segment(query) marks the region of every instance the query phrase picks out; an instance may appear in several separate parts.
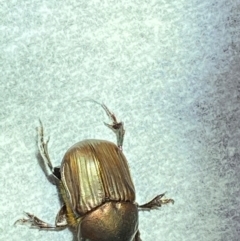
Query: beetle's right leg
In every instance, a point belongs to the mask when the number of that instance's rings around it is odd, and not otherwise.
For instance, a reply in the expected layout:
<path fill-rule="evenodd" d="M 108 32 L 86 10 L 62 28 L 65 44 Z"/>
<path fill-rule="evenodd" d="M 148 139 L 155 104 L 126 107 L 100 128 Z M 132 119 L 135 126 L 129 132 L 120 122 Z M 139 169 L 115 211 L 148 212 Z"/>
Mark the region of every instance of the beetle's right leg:
<path fill-rule="evenodd" d="M 105 106 L 107 105 L 101 104 L 102 108 L 104 109 L 106 113 L 110 118 L 112 120 L 112 124 L 108 124 L 104 122 L 104 124 L 108 127 L 116 134 L 117 140 L 117 144 L 120 150 L 122 150 L 122 148 L 124 137 L 125 132 L 124 127 L 124 126 L 123 122 L 118 122 L 116 116 Z"/>
<path fill-rule="evenodd" d="M 141 210 L 149 210 L 156 209 L 160 207 L 164 204 L 166 204 L 170 203 L 174 204 L 174 200 L 173 199 L 169 199 L 163 198 L 165 194 L 161 194 L 157 196 L 149 202 L 142 205 L 138 205 L 138 208 Z"/>
<path fill-rule="evenodd" d="M 39 152 L 41 156 L 42 160 L 42 162 L 40 163 L 45 174 L 50 182 L 56 185 L 58 184 L 61 178 L 60 175 L 60 167 L 53 167 L 49 156 L 48 149 L 48 147 L 49 137 L 45 143 L 44 136 L 44 131 L 43 126 L 41 120 L 39 120 L 40 124 L 41 125 L 37 128 L 38 136 L 38 146 Z"/>
<path fill-rule="evenodd" d="M 67 221 L 66 206 L 64 205 L 59 211 L 56 217 L 55 224 L 55 226 L 48 223 L 40 219 L 34 215 L 26 212 L 27 218 L 23 218 L 16 221 L 15 224 L 17 223 L 26 224 L 30 224 L 32 228 L 37 228 L 43 230 L 60 230 L 65 228 L 68 226 Z"/>

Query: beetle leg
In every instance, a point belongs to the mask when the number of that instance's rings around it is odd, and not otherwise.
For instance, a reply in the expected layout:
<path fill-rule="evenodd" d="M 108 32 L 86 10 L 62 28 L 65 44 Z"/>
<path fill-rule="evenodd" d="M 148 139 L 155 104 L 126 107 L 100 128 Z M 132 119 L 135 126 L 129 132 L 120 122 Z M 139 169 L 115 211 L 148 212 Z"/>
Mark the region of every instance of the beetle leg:
<path fill-rule="evenodd" d="M 59 211 L 56 217 L 55 224 L 58 227 L 66 227 L 68 225 L 67 222 L 67 210 L 65 205 L 63 205 Z"/>
<path fill-rule="evenodd" d="M 27 218 L 23 218 L 16 221 L 15 224 L 17 223 L 24 224 L 30 224 L 32 228 L 35 228 L 47 230 L 56 230 L 64 228 L 61 226 L 57 227 L 47 223 L 48 222 L 45 222 L 37 217 L 31 214 L 26 212 Z"/>
<path fill-rule="evenodd" d="M 63 229 L 68 226 L 66 216 L 66 208 L 64 204 L 60 210 L 57 215 L 55 223 L 55 226 L 48 223 L 40 219 L 34 215 L 26 212 L 27 218 L 23 218 L 16 221 L 15 224 L 17 223 L 26 224 L 30 224 L 32 228 L 37 228 L 43 230 L 58 230 Z"/>
<path fill-rule="evenodd" d="M 117 144 L 120 150 L 122 150 L 122 148 L 124 137 L 125 132 L 124 127 L 124 126 L 123 122 L 118 122 L 116 116 L 105 106 L 107 105 L 101 104 L 102 108 L 104 109 L 106 113 L 112 121 L 112 124 L 108 124 L 104 122 L 105 125 L 109 128 L 116 134 L 117 140 Z"/>
<path fill-rule="evenodd" d="M 50 182 L 54 184 L 58 184 L 60 179 L 60 169 L 59 167 L 55 168 L 52 165 L 49 155 L 48 151 L 48 147 L 49 137 L 45 143 L 44 138 L 44 131 L 43 126 L 41 120 L 39 120 L 40 124 L 40 127 L 37 128 L 38 134 L 38 146 L 39 152 L 41 156 L 42 160 L 42 162 L 40 163 L 45 174 Z"/>
<path fill-rule="evenodd" d="M 174 200 L 173 199 L 169 199 L 163 198 L 165 194 L 162 194 L 157 196 L 149 202 L 142 205 L 138 205 L 138 208 L 141 210 L 145 210 L 158 209 L 156 208 L 163 206 L 161 205 L 170 203 L 174 204 Z"/>

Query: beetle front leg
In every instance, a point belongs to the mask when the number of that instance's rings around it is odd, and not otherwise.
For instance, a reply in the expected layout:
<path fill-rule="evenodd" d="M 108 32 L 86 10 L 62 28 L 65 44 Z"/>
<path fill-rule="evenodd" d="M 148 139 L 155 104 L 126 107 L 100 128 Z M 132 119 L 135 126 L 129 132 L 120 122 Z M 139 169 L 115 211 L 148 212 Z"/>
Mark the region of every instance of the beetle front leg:
<path fill-rule="evenodd" d="M 149 202 L 142 205 L 138 205 L 138 208 L 141 210 L 148 210 L 157 209 L 157 208 L 162 206 L 162 205 L 170 203 L 174 204 L 174 200 L 173 199 L 169 199 L 163 198 L 165 194 L 162 194 L 157 196 Z"/>
<path fill-rule="evenodd" d="M 50 182 L 54 184 L 58 184 L 60 179 L 60 169 L 59 167 L 55 168 L 52 165 L 49 155 L 48 151 L 48 147 L 49 137 L 45 143 L 44 138 L 44 131 L 43 126 L 41 120 L 39 120 L 40 124 L 40 127 L 37 128 L 38 136 L 38 146 L 39 152 L 41 156 L 42 160 L 42 162 L 40 163 L 45 174 Z"/>
<path fill-rule="evenodd" d="M 107 105 L 101 104 L 102 108 L 104 109 L 106 113 L 110 118 L 112 120 L 112 124 L 108 124 L 104 122 L 105 125 L 109 128 L 116 134 L 117 140 L 117 144 L 120 150 L 122 150 L 122 148 L 124 137 L 125 132 L 124 127 L 124 126 L 123 122 L 118 122 L 115 115 L 105 106 Z"/>

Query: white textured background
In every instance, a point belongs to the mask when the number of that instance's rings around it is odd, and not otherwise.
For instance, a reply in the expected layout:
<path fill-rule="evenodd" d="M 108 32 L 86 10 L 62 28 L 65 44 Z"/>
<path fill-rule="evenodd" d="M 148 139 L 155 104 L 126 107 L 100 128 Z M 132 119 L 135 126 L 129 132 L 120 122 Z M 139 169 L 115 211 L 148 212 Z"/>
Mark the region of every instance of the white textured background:
<path fill-rule="evenodd" d="M 151 199 L 157 194 L 167 191 L 167 196 L 175 199 L 175 205 L 166 206 L 157 211 L 140 213 L 140 228 L 142 241 L 240 241 L 240 19 L 240 0 L 234 0 L 144 0 L 101 0 L 76 1 L 72 0 L 1 0 L 0 5 L 0 111 L 1 115 L 0 152 L 0 239 L 9 241 L 26 240 L 46 241 L 51 240 L 72 240 L 72 233 L 67 230 L 60 232 L 40 232 L 24 226 L 12 226 L 15 220 L 24 216 L 23 211 L 31 212 L 49 222 L 54 223 L 55 216 L 60 206 L 55 188 L 46 179 L 37 162 L 36 155 L 35 128 L 38 124 L 38 118 L 42 118 L 47 134 L 51 136 L 49 151 L 55 165 L 59 164 L 64 153 L 72 144 L 85 138 L 100 138 L 115 141 L 115 136 L 101 123 L 108 120 L 99 106 L 80 100 L 87 97 L 103 102 L 125 123 L 126 131 L 124 151 L 127 156 L 136 188 L 138 202 L 142 203 Z"/>

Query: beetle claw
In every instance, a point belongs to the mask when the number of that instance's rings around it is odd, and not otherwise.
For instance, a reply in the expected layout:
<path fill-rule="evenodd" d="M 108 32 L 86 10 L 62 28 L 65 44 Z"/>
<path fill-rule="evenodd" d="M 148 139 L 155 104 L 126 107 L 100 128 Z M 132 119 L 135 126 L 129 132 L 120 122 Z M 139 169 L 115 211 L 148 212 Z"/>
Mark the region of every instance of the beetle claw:
<path fill-rule="evenodd" d="M 88 99 L 88 98 L 84 100 L 86 101 L 90 101 L 95 103 L 99 105 L 103 108 L 105 112 L 111 120 L 112 122 L 112 124 L 108 124 L 104 122 L 105 125 L 109 128 L 116 134 L 117 140 L 117 144 L 119 149 L 122 150 L 122 148 L 124 137 L 125 132 L 124 127 L 124 126 L 123 122 L 118 122 L 118 121 L 114 113 L 110 111 L 106 105 L 102 103 L 102 104 L 99 102 L 92 99 Z"/>
<path fill-rule="evenodd" d="M 54 168 L 51 162 L 48 151 L 48 145 L 50 138 L 49 136 L 46 141 L 44 138 L 44 130 L 43 125 L 40 119 L 39 120 L 40 125 L 37 129 L 38 137 L 38 147 L 39 153 L 41 157 L 40 162 L 40 164 L 45 174 L 48 179 L 52 184 L 57 185 L 59 182 L 60 177 L 57 177 L 55 172 L 56 168 Z"/>
<path fill-rule="evenodd" d="M 31 214 L 27 212 L 24 213 L 26 214 L 27 218 L 23 218 L 18 220 L 13 224 L 15 224 L 19 223 L 23 225 L 26 224 L 30 224 L 32 228 L 43 229 L 50 229 L 55 228 L 55 227 L 43 221 L 37 217 L 32 214 Z"/>
<path fill-rule="evenodd" d="M 137 206 L 142 210 L 149 210 L 156 209 L 160 207 L 165 204 L 171 203 L 174 204 L 174 200 L 173 199 L 169 199 L 163 198 L 165 194 L 165 193 L 158 195 L 153 199 L 149 202 L 145 204 Z"/>
<path fill-rule="evenodd" d="M 104 109 L 106 113 L 112 121 L 112 124 L 109 124 L 104 122 L 105 125 L 109 128 L 116 134 L 117 140 L 117 144 L 120 150 L 122 150 L 122 148 L 124 137 L 125 132 L 124 127 L 124 123 L 122 122 L 118 122 L 116 116 L 105 106 L 107 105 L 101 104 L 102 108 Z"/>
<path fill-rule="evenodd" d="M 113 122 L 113 125 L 118 123 L 115 115 L 113 114 L 115 113 L 113 113 L 109 110 L 105 104 L 101 104 L 102 108 L 104 109 L 106 113 Z"/>

